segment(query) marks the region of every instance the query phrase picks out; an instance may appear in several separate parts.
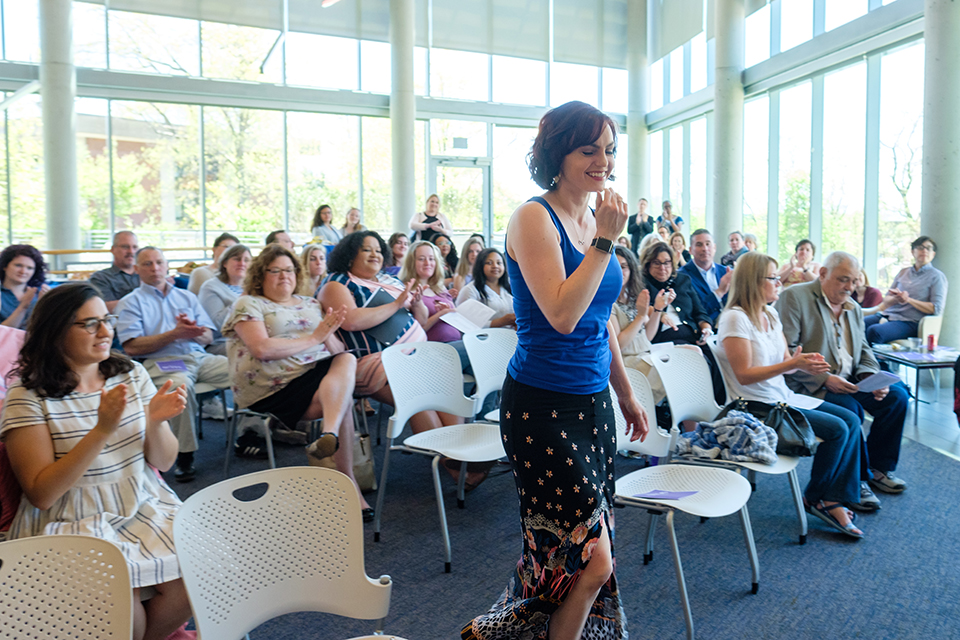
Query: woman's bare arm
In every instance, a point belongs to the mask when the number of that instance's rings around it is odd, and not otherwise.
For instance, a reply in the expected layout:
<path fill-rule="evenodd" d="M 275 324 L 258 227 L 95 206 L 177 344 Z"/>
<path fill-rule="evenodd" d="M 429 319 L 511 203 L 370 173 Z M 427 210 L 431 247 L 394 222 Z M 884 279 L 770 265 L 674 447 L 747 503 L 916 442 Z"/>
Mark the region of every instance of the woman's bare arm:
<path fill-rule="evenodd" d="M 568 278 L 565 273 L 558 232 L 545 208 L 538 203 L 528 202 L 521 206 L 512 217 L 508 227 L 507 251 L 527 276 L 525 280 L 539 308 L 553 328 L 564 335 L 573 331 L 596 294 L 611 255 L 593 248 L 588 249 L 581 264 Z M 626 220 L 626 206 L 614 197 L 612 190 L 605 190 L 603 201 L 598 193 L 596 234 L 613 241 L 622 229 Z"/>

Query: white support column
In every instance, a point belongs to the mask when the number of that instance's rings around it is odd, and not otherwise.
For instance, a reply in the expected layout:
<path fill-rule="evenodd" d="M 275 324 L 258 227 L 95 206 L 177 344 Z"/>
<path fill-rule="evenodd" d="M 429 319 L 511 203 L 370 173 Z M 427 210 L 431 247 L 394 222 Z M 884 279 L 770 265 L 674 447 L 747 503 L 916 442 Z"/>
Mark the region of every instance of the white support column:
<path fill-rule="evenodd" d="M 941 248 L 933 264 L 953 280 L 954 289 L 946 299 L 943 326 L 940 339 L 944 345 L 960 346 L 960 294 L 957 290 L 956 276 L 960 273 L 960 253 L 956 249 L 960 241 L 960 227 L 957 223 L 957 213 L 960 209 L 960 155 L 956 152 L 960 145 L 960 120 L 955 116 L 960 110 L 960 77 L 956 74 L 960 66 L 960 3 L 949 0 L 925 0 L 924 23 L 925 48 L 921 220 L 921 233 L 932 237 Z"/>
<path fill-rule="evenodd" d="M 823 209 L 823 159 L 824 137 L 824 75 L 819 75 L 812 79 L 811 159 L 810 184 L 810 206 L 808 228 L 808 237 L 816 247 L 822 247 Z"/>
<path fill-rule="evenodd" d="M 767 254 L 776 258 L 779 254 L 779 213 L 780 201 L 779 196 L 779 142 L 780 120 L 780 90 L 776 89 L 769 92 L 768 117 L 768 183 L 767 206 Z"/>
<path fill-rule="evenodd" d="M 79 195 L 77 169 L 75 100 L 76 94 L 76 74 L 74 65 L 72 35 L 72 0 L 41 0 L 39 7 L 41 54 L 40 76 L 41 88 L 46 207 L 47 249 L 66 249 L 81 248 L 79 220 Z"/>
<path fill-rule="evenodd" d="M 715 18 L 716 50 L 716 71 L 714 87 L 714 190 L 712 196 L 714 204 L 714 236 L 721 243 L 731 231 L 742 227 L 743 183 L 743 117 L 744 95 L 742 76 L 744 60 L 744 34 L 745 12 L 743 0 L 716 0 Z"/>
<path fill-rule="evenodd" d="M 648 144 L 648 135 L 645 117 L 648 106 L 649 83 L 647 45 L 647 0 L 633 0 L 628 3 L 628 56 L 627 60 L 628 82 L 628 101 L 627 132 L 629 136 L 627 188 L 628 200 L 628 209 L 631 214 L 636 212 L 640 198 L 650 199 Z M 656 211 L 652 207 L 647 211 Z"/>
<path fill-rule="evenodd" d="M 864 239 L 863 266 L 872 283 L 877 281 L 877 271 L 879 224 L 879 178 L 880 156 L 880 109 L 881 87 L 881 54 L 874 54 L 867 57 L 865 157 L 865 166 Z"/>
<path fill-rule="evenodd" d="M 390 0 L 390 36 L 392 59 L 392 81 L 390 101 L 392 156 L 392 227 L 395 232 L 407 230 L 410 218 L 414 213 L 416 205 L 415 174 L 415 128 L 416 108 L 414 83 L 415 0 Z"/>

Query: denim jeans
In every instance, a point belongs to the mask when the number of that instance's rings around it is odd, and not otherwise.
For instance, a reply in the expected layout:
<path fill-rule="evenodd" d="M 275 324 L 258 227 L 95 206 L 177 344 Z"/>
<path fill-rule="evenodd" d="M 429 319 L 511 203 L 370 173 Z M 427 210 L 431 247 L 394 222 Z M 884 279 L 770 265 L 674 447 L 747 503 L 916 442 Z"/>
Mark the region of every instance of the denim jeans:
<path fill-rule="evenodd" d="M 906 387 L 901 381 L 890 387 L 888 395 L 878 402 L 871 393 L 859 392 L 851 394 L 836 394 L 828 391 L 825 396 L 825 401 L 842 407 L 857 414 L 862 423 L 865 410 L 873 416 L 874 420 L 867 440 L 868 464 L 867 468 L 887 473 L 895 470 L 898 462 L 904 425 L 908 409 L 909 395 Z"/>
<path fill-rule="evenodd" d="M 881 316 L 877 314 L 864 317 L 864 322 L 866 329 L 866 338 L 869 344 L 882 343 L 886 343 L 897 340 L 913 337 L 917 337 L 919 323 L 906 321 L 889 321 L 880 325 Z"/>
<path fill-rule="evenodd" d="M 860 503 L 861 462 L 865 460 L 866 452 L 860 427 L 861 421 L 856 414 L 838 405 L 824 402 L 815 410 L 799 409 L 809 422 L 816 436 L 821 439 L 814 457 L 810 479 L 804 492 L 805 497 L 811 504 L 821 500 Z"/>

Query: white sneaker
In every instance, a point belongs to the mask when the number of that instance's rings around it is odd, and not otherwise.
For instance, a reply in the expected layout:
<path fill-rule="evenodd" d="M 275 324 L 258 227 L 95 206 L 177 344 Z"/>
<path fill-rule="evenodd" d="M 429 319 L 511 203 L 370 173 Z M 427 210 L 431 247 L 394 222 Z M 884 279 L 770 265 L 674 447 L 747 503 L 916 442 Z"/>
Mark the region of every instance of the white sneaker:
<path fill-rule="evenodd" d="M 231 410 L 225 410 L 222 402 L 219 396 L 205 400 L 202 405 L 201 414 L 202 419 L 206 419 L 222 421 L 233 414 Z"/>

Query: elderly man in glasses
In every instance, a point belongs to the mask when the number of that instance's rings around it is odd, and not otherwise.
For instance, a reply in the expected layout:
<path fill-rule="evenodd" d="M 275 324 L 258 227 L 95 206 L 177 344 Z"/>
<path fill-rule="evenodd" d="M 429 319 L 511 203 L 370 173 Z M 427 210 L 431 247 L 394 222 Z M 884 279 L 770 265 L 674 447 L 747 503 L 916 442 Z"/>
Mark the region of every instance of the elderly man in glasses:
<path fill-rule="evenodd" d="M 865 310 L 866 337 L 870 344 L 887 342 L 912 337 L 917 337 L 919 322 L 924 316 L 942 314 L 948 287 L 947 279 L 944 273 L 931 265 L 938 246 L 929 236 L 921 236 L 911 243 L 911 251 L 915 261 L 913 266 L 902 269 L 895 277 L 890 288 L 879 306 Z M 881 324 L 883 317 L 888 321 Z"/>
<path fill-rule="evenodd" d="M 847 507 L 862 511 L 876 511 L 881 505 L 869 487 L 885 493 L 901 493 L 907 484 L 893 474 L 899 458 L 901 440 L 908 403 L 908 391 L 901 382 L 871 391 L 861 391 L 857 384 L 881 370 L 867 341 L 862 309 L 850 297 L 855 288 L 860 269 L 859 261 L 851 254 L 838 251 L 830 254 L 819 271 L 819 278 L 811 282 L 794 285 L 782 292 L 776 304 L 788 344 L 802 346 L 804 353 L 821 353 L 831 369 L 818 375 L 798 371 L 786 376 L 787 385 L 796 392 L 817 397 L 850 410 L 862 419 L 866 410 L 874 417 L 867 441 L 867 460 L 861 460 L 861 470 L 871 470 L 861 478 L 860 503 L 849 503 Z"/>
<path fill-rule="evenodd" d="M 207 353 L 203 348 L 213 340 L 214 324 L 193 293 L 175 287 L 166 280 L 168 265 L 163 253 L 158 248 L 147 246 L 136 253 L 136 269 L 141 283 L 139 287 L 121 299 L 115 311 L 119 318 L 117 334 L 125 352 L 130 356 L 141 360 L 158 388 L 168 379 L 173 380 L 175 387 L 185 383 L 188 393 L 188 407 L 178 416 L 170 420 L 170 425 L 179 442 L 179 452 L 175 474 L 176 481 L 187 482 L 195 479 L 194 453 L 199 447 L 196 422 L 197 404 L 194 387 L 197 382 L 205 382 L 221 388 L 229 385 L 229 370 L 227 357 Z"/>

